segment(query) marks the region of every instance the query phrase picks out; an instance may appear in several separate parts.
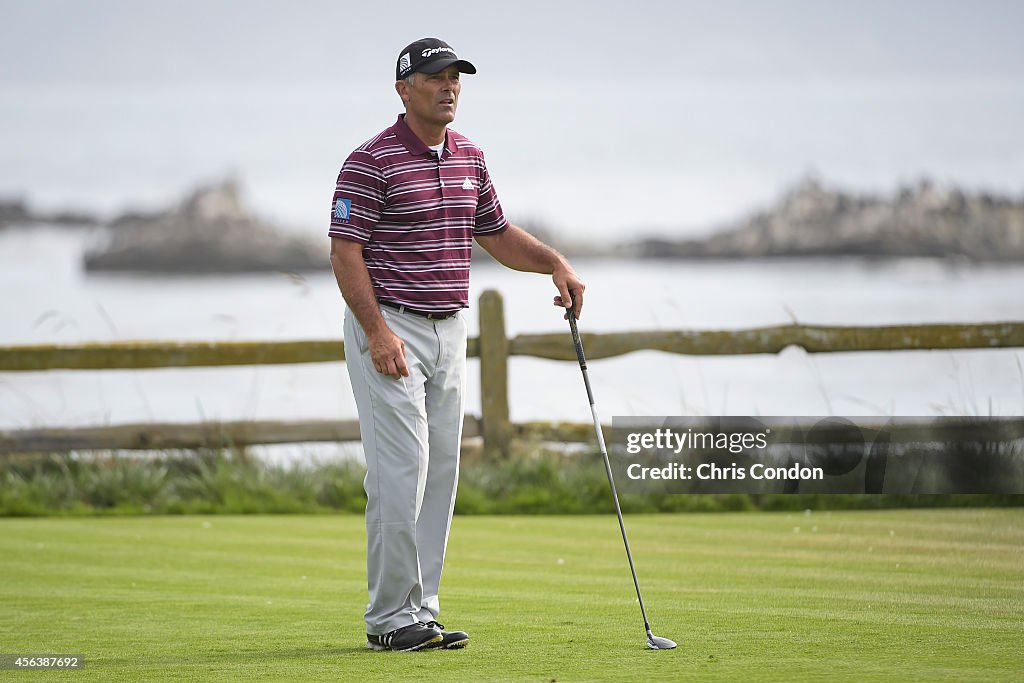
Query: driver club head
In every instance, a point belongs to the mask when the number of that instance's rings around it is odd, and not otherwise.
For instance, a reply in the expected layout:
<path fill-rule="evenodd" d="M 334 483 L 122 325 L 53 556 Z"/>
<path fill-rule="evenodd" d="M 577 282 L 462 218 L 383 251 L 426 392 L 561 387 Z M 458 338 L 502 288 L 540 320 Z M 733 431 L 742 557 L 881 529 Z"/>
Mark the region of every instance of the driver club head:
<path fill-rule="evenodd" d="M 653 635 L 649 630 L 647 633 L 647 646 L 649 649 L 660 650 L 665 650 L 677 648 L 677 643 L 667 638 L 666 638 Z"/>

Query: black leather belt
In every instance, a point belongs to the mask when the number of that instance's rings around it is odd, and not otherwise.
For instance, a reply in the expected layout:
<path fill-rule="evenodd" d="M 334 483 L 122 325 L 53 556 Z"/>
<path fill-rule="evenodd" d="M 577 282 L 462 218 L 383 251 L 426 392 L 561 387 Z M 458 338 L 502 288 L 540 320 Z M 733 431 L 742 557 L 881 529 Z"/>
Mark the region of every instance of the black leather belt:
<path fill-rule="evenodd" d="M 456 315 L 459 311 L 445 312 L 441 313 L 424 311 L 408 307 L 394 302 L 379 299 L 378 303 L 383 306 L 397 310 L 401 313 L 409 313 L 432 320 L 444 320 L 452 317 Z"/>

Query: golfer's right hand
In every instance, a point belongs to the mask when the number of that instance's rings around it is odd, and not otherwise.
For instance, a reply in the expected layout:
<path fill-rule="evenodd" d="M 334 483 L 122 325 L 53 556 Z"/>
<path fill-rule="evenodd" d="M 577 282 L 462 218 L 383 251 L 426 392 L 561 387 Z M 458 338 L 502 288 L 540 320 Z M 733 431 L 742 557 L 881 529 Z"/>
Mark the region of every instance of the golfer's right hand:
<path fill-rule="evenodd" d="M 370 356 L 376 371 L 397 380 L 403 377 L 408 377 L 409 373 L 406 361 L 404 341 L 386 327 L 382 332 L 368 339 Z"/>

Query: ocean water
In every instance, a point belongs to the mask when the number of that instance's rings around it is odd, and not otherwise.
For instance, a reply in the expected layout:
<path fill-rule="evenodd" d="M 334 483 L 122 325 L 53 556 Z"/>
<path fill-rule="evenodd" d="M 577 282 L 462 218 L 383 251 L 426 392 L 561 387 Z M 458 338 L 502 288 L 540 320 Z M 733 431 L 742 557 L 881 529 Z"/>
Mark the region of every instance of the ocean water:
<path fill-rule="evenodd" d="M 588 284 L 581 329 L 588 332 L 689 329 L 737 329 L 796 321 L 827 324 L 882 324 L 1024 320 L 1024 265 L 963 265 L 934 260 L 863 261 L 801 260 L 734 262 L 580 260 L 575 265 Z M 646 351 L 589 363 L 599 412 L 606 421 L 617 415 L 867 415 L 874 416 L 1024 414 L 1024 352 L 1017 349 L 919 352 L 810 354 L 792 347 L 777 355 L 693 357 Z M 182 277 L 86 274 L 81 267 L 82 251 L 96 235 L 54 228 L 0 231 L 0 344 L 57 343 L 124 340 L 242 340 L 341 339 L 344 307 L 325 257 L 325 272 L 298 277 L 278 273 L 227 277 Z M 0 373 L 0 428 L 241 419 L 348 419 L 356 416 L 344 363 L 304 365 L 198 369 Z M 515 357 L 510 360 L 510 401 L 513 420 L 590 420 L 589 410 L 577 363 Z M 475 304 L 483 289 L 503 292 L 509 334 L 569 331 L 551 300 L 555 292 L 548 277 L 514 272 L 491 263 L 474 264 L 468 318 L 472 336 L 479 329 Z M 479 414 L 478 364 L 471 360 L 467 411 Z"/>

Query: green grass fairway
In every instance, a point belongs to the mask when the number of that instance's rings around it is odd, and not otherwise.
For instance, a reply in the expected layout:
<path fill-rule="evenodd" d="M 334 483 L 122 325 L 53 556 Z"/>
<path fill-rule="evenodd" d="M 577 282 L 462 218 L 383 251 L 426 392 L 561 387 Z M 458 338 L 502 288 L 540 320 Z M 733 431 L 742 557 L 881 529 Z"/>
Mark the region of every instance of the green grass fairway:
<path fill-rule="evenodd" d="M 680 642 L 677 651 L 645 650 L 642 625 L 615 516 L 456 517 L 443 587 L 442 623 L 471 633 L 470 648 L 452 652 L 380 653 L 365 651 L 362 618 L 365 602 L 363 520 L 355 515 L 0 519 L 0 654 L 84 654 L 85 671 L 26 675 L 32 679 L 113 680 L 535 681 L 824 680 L 861 681 L 1019 681 L 1024 675 L 1024 509 L 940 510 L 632 516 L 626 520 L 654 632 Z"/>

